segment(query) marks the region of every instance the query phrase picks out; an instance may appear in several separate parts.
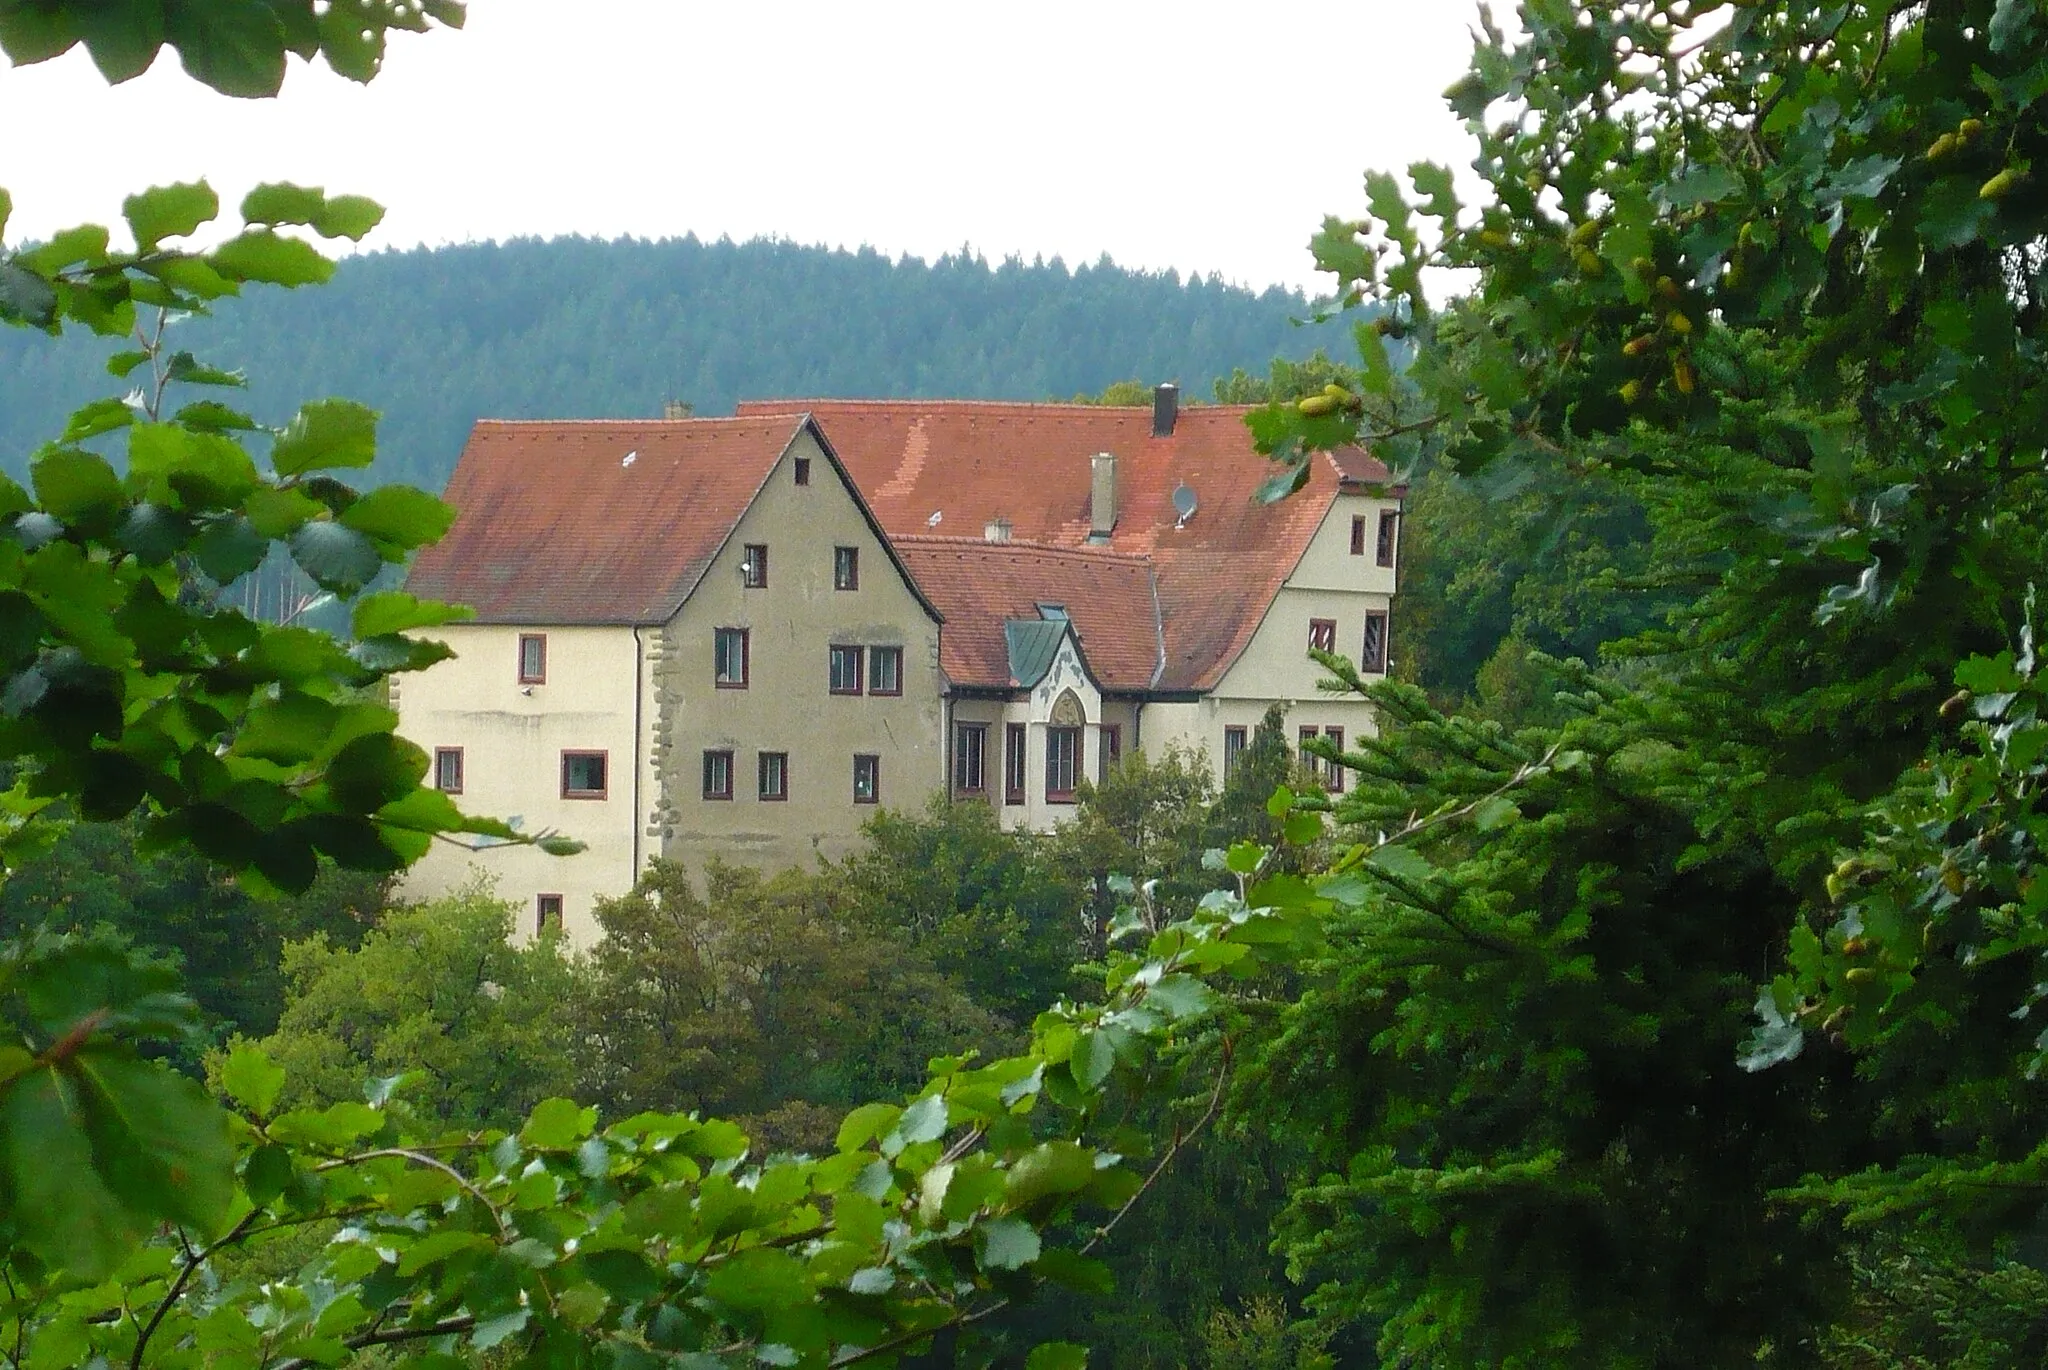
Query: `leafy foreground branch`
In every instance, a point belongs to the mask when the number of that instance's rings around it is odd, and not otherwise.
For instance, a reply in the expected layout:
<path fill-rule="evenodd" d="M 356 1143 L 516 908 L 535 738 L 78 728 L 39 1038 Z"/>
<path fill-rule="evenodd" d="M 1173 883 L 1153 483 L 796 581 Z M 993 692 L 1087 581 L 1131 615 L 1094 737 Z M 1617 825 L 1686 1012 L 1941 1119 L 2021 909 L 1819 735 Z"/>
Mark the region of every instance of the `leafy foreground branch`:
<path fill-rule="evenodd" d="M 1313 939 L 1330 903 L 1299 877 L 1265 875 L 1270 852 L 1244 843 L 1224 856 L 1240 888 L 1208 896 L 1190 916 L 1152 931 L 1126 916 L 1104 965 L 1100 1004 L 1059 1004 L 1038 1017 L 1026 1052 L 984 1064 L 968 1056 L 934 1060 L 928 1085 L 906 1104 L 866 1104 L 845 1116 L 833 1154 L 755 1156 L 739 1126 L 689 1115 L 645 1113 L 599 1128 L 595 1109 L 557 1098 L 539 1105 L 518 1132 L 414 1137 L 395 1079 L 373 1087 L 367 1101 L 277 1113 L 285 1072 L 254 1047 L 237 1047 L 219 1073 L 232 1102 L 232 1173 L 205 1156 L 166 1162 L 161 1181 L 191 1197 L 172 1227 L 96 1272 L 44 1263 L 17 1245 L 9 1254 L 10 1295 L 0 1311 L 0 1355 L 15 1366 L 84 1362 L 288 1366 L 338 1363 L 362 1347 L 416 1345 L 439 1358 L 514 1345 L 538 1364 L 831 1366 L 892 1363 L 951 1330 L 962 1334 L 1041 1282 L 1101 1293 L 1109 1276 L 1095 1252 L 1221 1106 L 1232 1060 L 1230 1040 L 1163 1055 L 1216 1007 L 1215 976 L 1249 976 L 1291 960 Z M 1142 1163 L 1095 1140 L 1121 1086 L 1182 1085 L 1181 1071 L 1199 1072 L 1207 1104 Z M 264 1279 L 265 1248 L 309 1227 L 326 1235 L 294 1279 Z M 1049 1342 L 1029 1359 L 1038 1369 L 1084 1364 L 1082 1348 Z M 47 1157 L 53 1182 L 91 1182 L 92 1158 Z M 177 1135 L 197 1133 L 204 1119 L 179 1117 Z M 114 997 L 111 1012 L 129 1015 L 139 1001 Z"/>

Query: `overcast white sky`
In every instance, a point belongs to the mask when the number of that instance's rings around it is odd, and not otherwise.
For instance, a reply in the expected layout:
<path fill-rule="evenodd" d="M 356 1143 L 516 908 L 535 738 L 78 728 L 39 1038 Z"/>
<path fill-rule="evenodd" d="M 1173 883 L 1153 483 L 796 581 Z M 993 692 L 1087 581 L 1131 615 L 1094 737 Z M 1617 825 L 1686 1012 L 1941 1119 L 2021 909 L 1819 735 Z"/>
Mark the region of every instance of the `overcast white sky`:
<path fill-rule="evenodd" d="M 168 52 L 145 77 L 109 91 L 81 51 L 35 68 L 0 68 L 0 180 L 16 201 L 9 241 L 84 221 L 117 222 L 122 195 L 150 184 L 207 177 L 230 205 L 255 181 L 285 179 L 376 197 L 390 212 L 368 247 L 558 234 L 783 238 L 929 256 L 968 244 L 993 257 L 1013 253 L 1219 273 L 1240 283 L 1316 286 L 1304 243 L 1325 212 L 1360 213 L 1363 170 L 1430 157 L 1464 171 L 1471 151 L 1439 93 L 1463 72 L 1476 6 L 1468 0 L 1275 0 L 1227 5 L 1048 0 L 1026 7 L 949 3 L 700 3 L 696 0 L 473 0 L 466 31 L 394 36 L 382 77 L 366 88 L 295 63 L 278 101 L 230 101 L 185 78 Z"/>

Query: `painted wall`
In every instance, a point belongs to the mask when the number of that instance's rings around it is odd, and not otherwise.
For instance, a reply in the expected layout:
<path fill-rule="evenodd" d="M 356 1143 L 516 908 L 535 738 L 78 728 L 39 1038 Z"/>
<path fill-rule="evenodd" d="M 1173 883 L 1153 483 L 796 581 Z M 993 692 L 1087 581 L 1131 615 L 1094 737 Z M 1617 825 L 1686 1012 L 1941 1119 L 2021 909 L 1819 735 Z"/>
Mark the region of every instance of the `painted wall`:
<path fill-rule="evenodd" d="M 633 883 L 635 758 L 645 759 L 647 740 L 634 737 L 636 643 L 632 629 L 620 627 L 534 628 L 488 625 L 451 625 L 431 632 L 455 649 L 457 658 L 393 681 L 401 734 L 428 750 L 459 746 L 463 755 L 463 787 L 457 801 L 465 811 L 507 819 L 526 832 L 557 830 L 588 843 L 588 851 L 573 857 L 552 857 L 529 847 L 499 845 L 468 851 L 441 841 L 401 881 L 401 896 L 420 900 L 448 893 L 481 872 L 495 878 L 498 895 L 515 904 L 515 927 L 521 936 L 534 932 L 539 894 L 563 896 L 565 929 L 576 944 L 589 945 L 599 935 L 590 912 L 596 896 L 621 893 Z M 607 757 L 607 790 L 603 799 L 567 799 L 560 793 L 564 750 L 601 750 Z M 546 637 L 545 680 L 527 686 L 519 681 L 519 638 L 529 632 Z"/>
<path fill-rule="evenodd" d="M 946 753 L 938 667 L 939 627 L 916 598 L 821 451 L 805 434 L 782 459 L 689 600 L 665 628 L 654 670 L 656 800 L 647 831 L 655 849 L 696 869 L 712 854 L 774 870 L 848 852 L 862 824 L 882 808 L 917 809 L 945 782 Z M 715 687 L 713 638 L 720 627 L 748 630 L 749 680 L 745 690 Z M 829 693 L 828 647 L 834 643 L 870 648 L 860 696 Z M 901 696 L 866 694 L 872 675 L 872 647 L 903 649 Z M 733 752 L 732 799 L 705 799 L 703 788 L 704 752 L 710 748 Z M 778 801 L 759 798 L 759 755 L 765 751 L 788 754 L 789 798 Z M 882 778 L 878 805 L 854 801 L 854 755 L 878 755 Z M 769 548 L 767 587 L 744 589 L 740 569 L 747 543 Z M 858 588 L 835 590 L 835 549 L 840 545 L 858 549 Z M 810 459 L 810 484 L 795 484 L 795 460 Z"/>

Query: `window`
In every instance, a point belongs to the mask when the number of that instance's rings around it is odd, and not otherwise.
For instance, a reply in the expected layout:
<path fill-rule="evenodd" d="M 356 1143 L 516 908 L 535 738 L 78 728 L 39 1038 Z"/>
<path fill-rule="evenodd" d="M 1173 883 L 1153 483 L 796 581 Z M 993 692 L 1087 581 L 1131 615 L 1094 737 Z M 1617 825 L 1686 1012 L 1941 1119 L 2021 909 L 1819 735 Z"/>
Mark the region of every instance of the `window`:
<path fill-rule="evenodd" d="M 834 578 L 835 590 L 850 591 L 858 589 L 858 548 L 849 546 L 835 547 Z"/>
<path fill-rule="evenodd" d="M 956 727 L 954 766 L 954 784 L 956 792 L 979 793 L 985 786 L 984 767 L 985 746 L 988 727 L 984 724 L 961 724 Z"/>
<path fill-rule="evenodd" d="M 879 789 L 880 757 L 873 755 L 857 755 L 853 759 L 853 801 L 857 804 L 874 804 L 879 802 Z"/>
<path fill-rule="evenodd" d="M 1348 772 L 1339 762 L 1332 760 L 1326 763 L 1325 777 L 1327 790 L 1332 794 L 1341 794 L 1344 790 Z M 1345 733 L 1341 727 L 1326 727 L 1323 735 L 1340 754 L 1345 749 Z"/>
<path fill-rule="evenodd" d="M 1336 624 L 1334 620 L 1320 619 L 1311 619 L 1309 626 L 1309 647 L 1313 650 L 1333 653 L 1336 649 Z"/>
<path fill-rule="evenodd" d="M 860 694 L 862 690 L 864 648 L 856 646 L 832 645 L 829 649 L 829 689 L 832 694 Z"/>
<path fill-rule="evenodd" d="M 522 684 L 533 684 L 544 683 L 546 672 L 546 635 L 524 634 L 518 638 L 518 681 Z"/>
<path fill-rule="evenodd" d="M 714 635 L 714 674 L 716 688 L 744 689 L 748 686 L 750 661 L 750 630 L 735 628 L 717 628 Z"/>
<path fill-rule="evenodd" d="M 1298 729 L 1299 753 L 1302 764 L 1319 769 L 1322 763 L 1307 750 L 1307 744 L 1317 739 L 1320 735 L 1320 730 L 1314 726 L 1303 726 Z"/>
<path fill-rule="evenodd" d="M 875 647 L 870 651 L 868 692 L 873 695 L 895 696 L 902 694 L 902 673 L 903 649 L 899 647 Z"/>
<path fill-rule="evenodd" d="M 435 752 L 435 787 L 448 794 L 461 794 L 463 789 L 463 752 L 461 748 L 438 748 Z"/>
<path fill-rule="evenodd" d="M 1005 728 L 1005 804 L 1020 805 L 1025 802 L 1025 772 L 1026 726 L 1022 724 L 1008 724 Z"/>
<path fill-rule="evenodd" d="M 1098 759 L 1099 781 L 1106 780 L 1111 768 L 1121 761 L 1121 725 L 1105 725 L 1101 727 Z"/>
<path fill-rule="evenodd" d="M 768 547 L 763 544 L 747 544 L 744 548 L 744 556 L 741 564 L 743 587 L 750 589 L 766 588 L 768 581 Z"/>
<path fill-rule="evenodd" d="M 1233 726 L 1225 728 L 1223 747 L 1223 776 L 1227 783 L 1247 746 L 1247 728 L 1239 726 Z"/>
<path fill-rule="evenodd" d="M 1383 672 L 1387 669 L 1389 620 L 1387 611 L 1368 611 L 1365 616 L 1364 630 L 1359 668 L 1363 672 Z"/>
<path fill-rule="evenodd" d="M 1393 510 L 1382 510 L 1379 516 L 1377 536 L 1376 562 L 1378 566 L 1391 568 L 1395 565 L 1396 547 L 1399 513 Z"/>
<path fill-rule="evenodd" d="M 796 457 L 794 461 L 794 483 L 799 486 L 808 486 L 810 482 L 810 459 L 806 457 Z"/>
<path fill-rule="evenodd" d="M 561 793 L 564 798 L 585 799 L 605 799 L 607 794 L 607 753 L 603 751 L 565 751 L 561 752 Z"/>
<path fill-rule="evenodd" d="M 1073 802 L 1078 765 L 1080 729 L 1071 727 L 1047 727 L 1045 791 L 1047 802 Z"/>
<path fill-rule="evenodd" d="M 734 753 L 730 750 L 706 750 L 703 754 L 703 798 L 707 800 L 730 800 L 733 796 Z"/>
<path fill-rule="evenodd" d="M 1367 521 L 1365 515 L 1354 515 L 1351 522 L 1350 555 L 1363 556 L 1365 549 L 1366 529 Z"/>
<path fill-rule="evenodd" d="M 758 754 L 758 796 L 761 801 L 783 801 L 788 799 L 789 770 L 787 753 L 763 752 Z"/>
<path fill-rule="evenodd" d="M 536 935 L 541 935 L 552 929 L 560 931 L 563 925 L 563 895 L 556 893 L 543 893 L 536 896 Z"/>

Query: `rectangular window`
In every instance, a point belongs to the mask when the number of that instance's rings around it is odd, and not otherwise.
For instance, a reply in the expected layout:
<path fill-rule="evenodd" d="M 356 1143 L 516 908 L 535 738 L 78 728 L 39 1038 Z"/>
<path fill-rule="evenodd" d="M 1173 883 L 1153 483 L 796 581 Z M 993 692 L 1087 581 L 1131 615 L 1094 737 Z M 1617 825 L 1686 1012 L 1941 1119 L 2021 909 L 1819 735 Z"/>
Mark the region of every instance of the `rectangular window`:
<path fill-rule="evenodd" d="M 518 640 L 518 682 L 522 684 L 536 684 L 545 682 L 546 672 L 546 636 L 538 634 L 522 634 Z"/>
<path fill-rule="evenodd" d="M 1080 728 L 1050 726 L 1047 730 L 1045 791 L 1047 802 L 1073 802 L 1079 756 Z"/>
<path fill-rule="evenodd" d="M 1239 725 L 1225 728 L 1223 747 L 1223 776 L 1226 781 L 1231 777 L 1247 745 L 1247 729 Z"/>
<path fill-rule="evenodd" d="M 796 457 L 794 461 L 794 483 L 799 486 L 808 486 L 810 482 L 810 459 L 805 457 Z"/>
<path fill-rule="evenodd" d="M 749 684 L 750 653 L 750 630 L 737 628 L 717 628 L 714 634 L 714 675 L 716 688 L 743 689 Z"/>
<path fill-rule="evenodd" d="M 871 695 L 897 696 L 902 694 L 902 673 L 903 649 L 899 647 L 875 647 L 870 651 L 868 691 Z"/>
<path fill-rule="evenodd" d="M 1391 510 L 1383 510 L 1379 515 L 1376 556 L 1377 566 L 1392 568 L 1395 564 L 1397 533 L 1399 521 L 1399 512 Z"/>
<path fill-rule="evenodd" d="M 1325 773 L 1326 787 L 1331 794 L 1339 794 L 1344 791 L 1347 775 L 1346 769 L 1338 762 L 1333 760 L 1327 763 Z M 1342 753 L 1345 743 L 1345 731 L 1340 727 L 1327 727 L 1324 731 L 1324 736 L 1338 752 Z"/>
<path fill-rule="evenodd" d="M 561 752 L 561 793 L 563 798 L 586 799 L 604 799 L 607 795 L 607 753 L 603 751 L 566 751 Z"/>
<path fill-rule="evenodd" d="M 1309 645 L 1311 649 L 1326 652 L 1334 652 L 1336 648 L 1336 624 L 1334 620 L 1320 619 L 1311 619 L 1309 626 Z"/>
<path fill-rule="evenodd" d="M 1368 611 L 1365 616 L 1364 629 L 1361 653 L 1358 665 L 1360 670 L 1367 673 L 1384 673 L 1387 667 L 1389 617 L 1387 611 Z"/>
<path fill-rule="evenodd" d="M 853 759 L 853 801 L 857 804 L 875 804 L 879 802 L 879 786 L 880 760 L 878 756 L 856 754 Z"/>
<path fill-rule="evenodd" d="M 730 750 L 707 750 L 703 753 L 702 788 L 704 800 L 730 800 L 733 796 L 734 753 Z"/>
<path fill-rule="evenodd" d="M 536 935 L 546 934 L 550 929 L 560 931 L 563 924 L 563 895 L 556 893 L 543 893 L 536 896 Z"/>
<path fill-rule="evenodd" d="M 766 588 L 768 581 L 768 547 L 764 544 L 746 544 L 742 564 L 743 587 L 750 589 Z"/>
<path fill-rule="evenodd" d="M 829 688 L 831 693 L 857 695 L 862 692 L 864 648 L 856 646 L 831 645 L 829 649 Z"/>
<path fill-rule="evenodd" d="M 1307 749 L 1307 744 L 1317 739 L 1320 735 L 1320 730 L 1312 725 L 1298 728 L 1299 753 L 1300 759 L 1304 765 L 1319 767 L 1321 763 Z"/>
<path fill-rule="evenodd" d="M 758 754 L 759 799 L 763 801 L 783 801 L 788 799 L 789 770 L 787 753 L 763 752 Z"/>
<path fill-rule="evenodd" d="M 1111 768 L 1118 764 L 1121 758 L 1121 729 L 1119 725 L 1105 725 L 1100 729 L 1098 764 L 1098 781 L 1106 780 Z"/>
<path fill-rule="evenodd" d="M 956 727 L 954 766 L 954 782 L 956 793 L 980 793 L 985 787 L 984 767 L 987 724 L 961 724 Z"/>
<path fill-rule="evenodd" d="M 1005 728 L 1005 804 L 1020 805 L 1025 802 L 1026 762 L 1026 724 L 1008 724 Z"/>
<path fill-rule="evenodd" d="M 461 794 L 463 789 L 463 750 L 459 748 L 438 748 L 435 752 L 435 787 L 448 794 Z"/>
<path fill-rule="evenodd" d="M 857 590 L 859 581 L 858 548 L 850 546 L 835 547 L 834 560 L 834 579 L 835 589 L 841 591 Z"/>
<path fill-rule="evenodd" d="M 1363 556 L 1365 549 L 1366 529 L 1367 521 L 1365 515 L 1354 515 L 1351 522 L 1350 555 Z"/>

